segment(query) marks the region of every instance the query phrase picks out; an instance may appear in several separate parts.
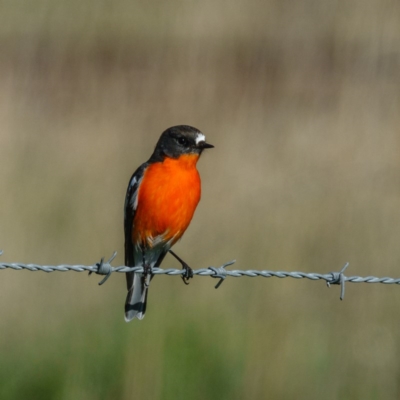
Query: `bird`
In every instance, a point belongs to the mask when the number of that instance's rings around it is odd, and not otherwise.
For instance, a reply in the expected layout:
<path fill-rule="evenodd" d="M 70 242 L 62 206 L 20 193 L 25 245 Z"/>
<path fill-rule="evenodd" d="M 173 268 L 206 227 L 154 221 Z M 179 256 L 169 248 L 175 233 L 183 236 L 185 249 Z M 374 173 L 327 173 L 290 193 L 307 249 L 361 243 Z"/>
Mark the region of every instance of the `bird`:
<path fill-rule="evenodd" d="M 126 272 L 127 288 L 128 292 L 125 304 L 125 319 L 127 323 L 135 318 L 141 320 L 145 317 L 148 291 L 153 268 L 158 268 L 169 251 L 182 265 L 186 272 L 182 277 L 186 285 L 193 274 L 192 269 L 178 256 L 170 248 L 181 238 L 191 221 L 201 196 L 201 181 L 196 165 L 203 150 L 215 147 L 207 142 L 205 136 L 200 130 L 188 125 L 178 125 L 166 129 L 161 135 L 149 160 L 140 165 L 130 179 L 126 194 L 124 210 L 125 256 L 125 265 L 129 267 L 143 267 L 143 272 Z"/>

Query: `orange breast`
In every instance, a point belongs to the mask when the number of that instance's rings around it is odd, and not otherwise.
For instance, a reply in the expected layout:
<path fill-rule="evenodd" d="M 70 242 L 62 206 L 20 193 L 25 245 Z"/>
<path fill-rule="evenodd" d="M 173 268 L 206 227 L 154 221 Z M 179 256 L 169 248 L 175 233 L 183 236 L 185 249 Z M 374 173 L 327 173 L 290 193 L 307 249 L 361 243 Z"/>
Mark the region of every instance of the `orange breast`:
<path fill-rule="evenodd" d="M 184 155 L 177 159 L 166 158 L 163 162 L 152 163 L 146 170 L 138 192 L 138 204 L 134 220 L 133 239 L 134 243 L 151 244 L 148 239 L 150 237 L 155 238 L 160 235 L 164 235 L 164 241 L 172 240 L 173 245 L 183 234 L 191 220 L 201 195 L 201 187 L 200 178 L 196 166 L 198 155 Z"/>

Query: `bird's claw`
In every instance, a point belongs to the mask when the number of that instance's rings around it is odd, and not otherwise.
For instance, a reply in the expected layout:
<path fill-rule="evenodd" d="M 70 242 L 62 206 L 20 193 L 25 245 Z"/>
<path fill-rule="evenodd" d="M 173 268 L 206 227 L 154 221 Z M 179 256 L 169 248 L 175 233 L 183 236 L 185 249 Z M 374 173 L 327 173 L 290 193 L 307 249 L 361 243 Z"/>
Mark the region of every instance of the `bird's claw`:
<path fill-rule="evenodd" d="M 187 285 L 189 284 L 189 279 L 193 278 L 193 271 L 191 267 L 190 267 L 185 263 L 183 264 L 182 265 L 183 269 L 185 269 L 185 275 L 184 273 L 181 277 L 184 283 Z"/>
<path fill-rule="evenodd" d="M 150 264 L 146 263 L 143 266 L 143 277 L 146 278 L 147 278 L 148 275 L 152 275 L 152 269 Z"/>
<path fill-rule="evenodd" d="M 193 272 L 192 268 L 175 253 L 171 250 L 168 251 L 181 263 L 182 267 L 185 271 L 185 273 L 181 275 L 181 277 L 184 283 L 187 285 L 189 284 L 189 279 L 193 278 L 194 275 Z"/>

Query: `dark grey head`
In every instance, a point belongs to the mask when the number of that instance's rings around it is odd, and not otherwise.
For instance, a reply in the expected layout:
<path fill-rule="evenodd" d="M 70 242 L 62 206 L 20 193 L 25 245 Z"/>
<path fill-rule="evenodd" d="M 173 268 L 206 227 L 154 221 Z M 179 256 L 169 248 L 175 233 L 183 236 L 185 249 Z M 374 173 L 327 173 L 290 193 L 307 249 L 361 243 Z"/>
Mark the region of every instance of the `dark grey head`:
<path fill-rule="evenodd" d="M 193 127 L 184 125 L 175 126 L 168 129 L 163 132 L 156 146 L 153 154 L 150 159 L 151 162 L 163 161 L 165 157 L 178 158 L 182 155 L 196 154 L 200 155 L 204 149 L 213 148 L 213 145 L 206 143 L 204 134 L 203 134 L 197 129 Z"/>

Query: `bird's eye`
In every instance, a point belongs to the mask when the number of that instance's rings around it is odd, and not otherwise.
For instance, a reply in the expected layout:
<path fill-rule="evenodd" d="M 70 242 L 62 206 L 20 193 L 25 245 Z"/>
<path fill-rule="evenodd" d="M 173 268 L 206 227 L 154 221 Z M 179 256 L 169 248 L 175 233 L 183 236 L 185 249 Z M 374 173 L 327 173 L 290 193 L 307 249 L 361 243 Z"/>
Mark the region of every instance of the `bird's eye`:
<path fill-rule="evenodd" d="M 183 146 L 187 146 L 188 144 L 188 142 L 186 138 L 182 137 L 179 137 L 176 139 L 179 144 Z"/>

